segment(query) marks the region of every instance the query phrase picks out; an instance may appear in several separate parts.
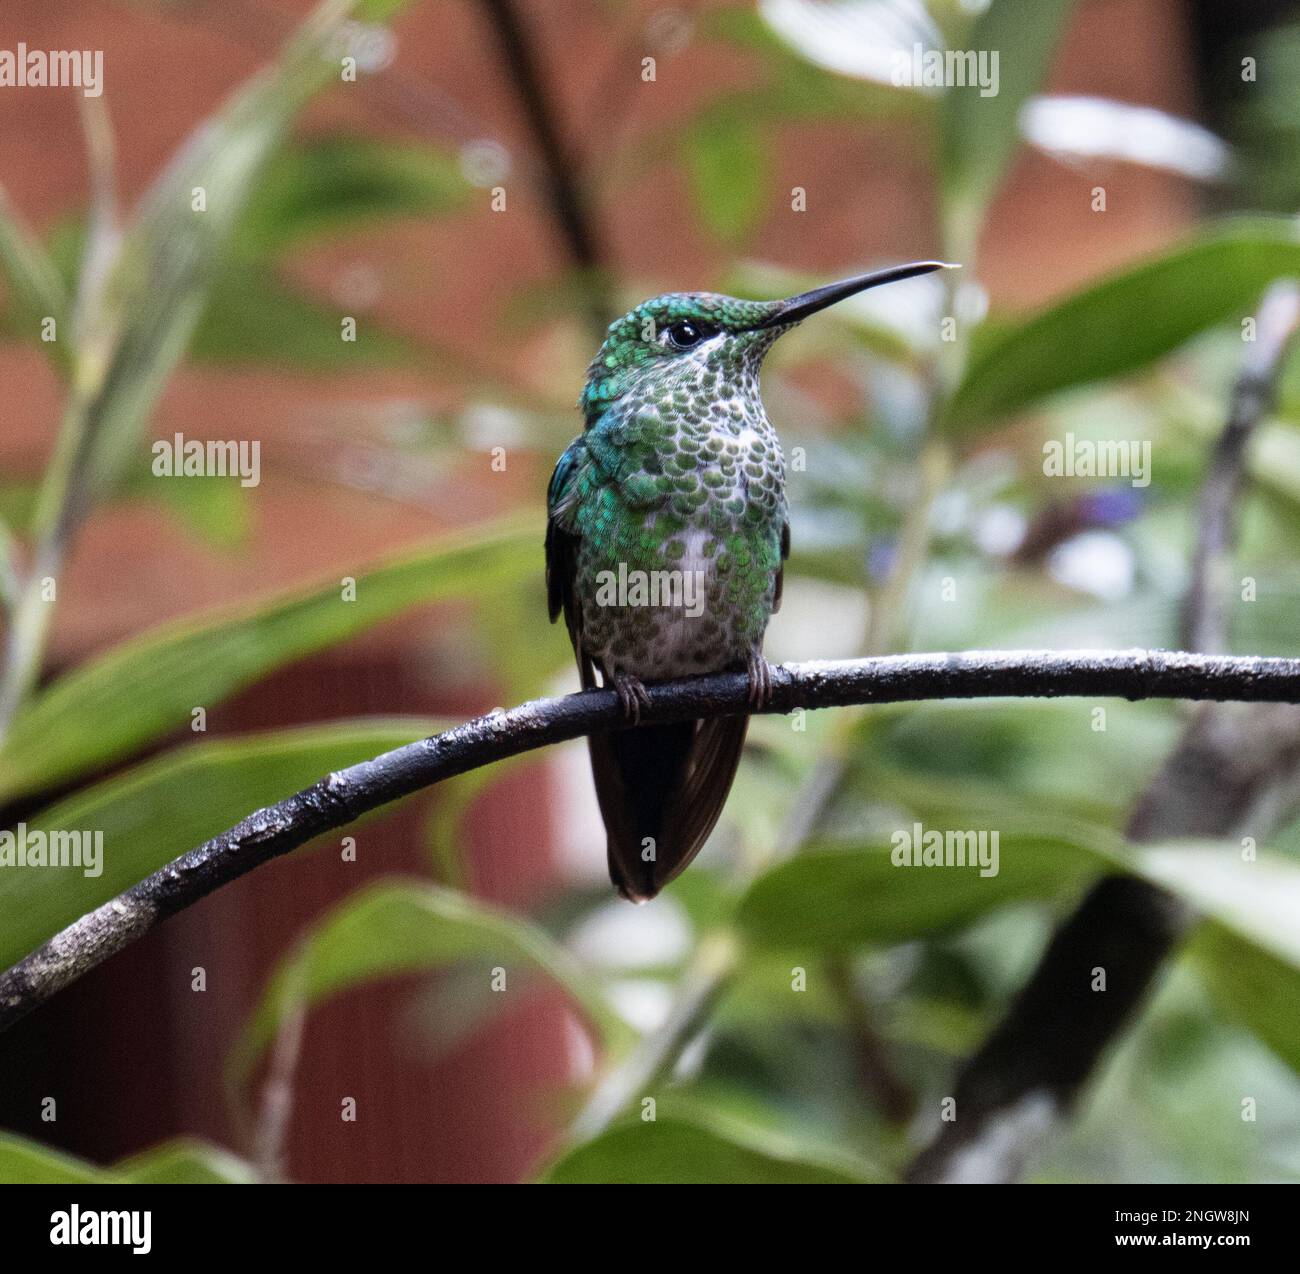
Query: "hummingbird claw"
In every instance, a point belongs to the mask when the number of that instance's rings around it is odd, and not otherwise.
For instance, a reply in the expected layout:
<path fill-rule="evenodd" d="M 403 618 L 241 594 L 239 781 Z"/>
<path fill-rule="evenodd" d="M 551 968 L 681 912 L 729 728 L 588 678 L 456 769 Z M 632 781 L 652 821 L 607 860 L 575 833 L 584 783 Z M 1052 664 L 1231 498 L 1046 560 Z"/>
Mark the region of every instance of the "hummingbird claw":
<path fill-rule="evenodd" d="M 760 653 L 754 653 L 749 656 L 747 663 L 747 672 L 749 684 L 749 704 L 756 710 L 761 710 L 771 702 L 773 693 L 771 666 Z"/>
<path fill-rule="evenodd" d="M 650 704 L 648 693 L 642 682 L 637 678 L 629 675 L 619 674 L 614 677 L 614 687 L 619 697 L 625 721 L 632 726 L 639 724 L 641 707 L 649 708 Z"/>

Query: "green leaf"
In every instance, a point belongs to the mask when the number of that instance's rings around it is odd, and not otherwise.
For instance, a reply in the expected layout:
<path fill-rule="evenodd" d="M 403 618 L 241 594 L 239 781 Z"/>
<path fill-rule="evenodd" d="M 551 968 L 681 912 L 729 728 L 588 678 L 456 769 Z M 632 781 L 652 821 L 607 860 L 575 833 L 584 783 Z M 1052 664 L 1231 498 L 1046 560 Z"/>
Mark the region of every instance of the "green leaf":
<path fill-rule="evenodd" d="M 1279 276 L 1300 275 L 1300 233 L 1292 220 L 1256 220 L 1235 221 L 1172 251 L 1129 268 L 1050 307 L 986 344 L 975 357 L 944 414 L 948 431 L 961 432 L 989 419 L 1018 411 L 1051 394 L 1078 385 L 1129 374 L 1171 352 L 1198 333 L 1222 322 L 1246 318 L 1264 289 Z"/>
<path fill-rule="evenodd" d="M 417 605 L 459 598 L 490 596 L 493 590 L 537 570 L 537 519 L 513 519 L 446 538 L 423 550 L 407 551 L 355 576 L 356 600 L 342 601 L 340 580 L 169 624 L 128 641 L 66 675 L 30 702 L 15 721 L 0 753 L 0 800 L 51 785 L 131 752 L 159 735 L 185 726 L 196 703 L 208 708 L 279 667 L 337 643 Z"/>
<path fill-rule="evenodd" d="M 1223 1015 L 1249 1029 L 1295 1071 L 1300 1073 L 1300 972 L 1296 966 L 1249 942 L 1222 924 L 1210 921 L 1201 925 L 1190 946 L 1191 956 Z"/>
<path fill-rule="evenodd" d="M 803 120 L 829 120 L 842 126 L 846 121 L 876 121 L 913 115 L 929 123 L 931 101 L 917 93 L 901 93 L 889 81 L 891 69 L 889 55 L 895 51 L 910 50 L 915 39 L 925 39 L 934 29 L 918 2 L 908 14 L 892 4 L 879 6 L 880 22 L 872 22 L 870 13 L 841 15 L 815 0 L 807 0 L 796 13 L 788 2 L 784 5 L 793 20 L 779 33 L 770 22 L 770 6 L 753 8 L 722 7 L 702 8 L 695 19 L 697 33 L 705 39 L 716 38 L 725 45 L 740 49 L 746 60 L 757 59 L 764 71 L 756 87 L 730 95 L 729 103 L 756 116 L 780 123 Z M 855 52 L 872 44 L 883 71 L 874 81 L 851 74 L 828 74 L 826 60 L 818 56 L 818 26 L 835 22 L 843 32 L 847 20 L 856 42 Z M 812 39 L 798 38 L 804 32 Z"/>
<path fill-rule="evenodd" d="M 320 138 L 283 149 L 251 198 L 237 235 L 237 252 L 246 258 L 259 258 L 309 238 L 397 217 L 426 217 L 451 210 L 463 202 L 469 190 L 456 159 L 422 145 L 341 136 Z"/>
<path fill-rule="evenodd" d="M 1240 845 L 1229 843 L 1177 842 L 1138 851 L 1132 866 L 1142 875 L 1192 903 L 1197 909 L 1278 958 L 1300 970 L 1300 864 L 1276 854 L 1261 853 L 1252 861 L 1243 860 Z"/>
<path fill-rule="evenodd" d="M 0 1132 L 0 1183 L 72 1185 L 89 1184 L 196 1184 L 251 1183 L 257 1179 L 252 1167 L 221 1148 L 198 1139 L 182 1138 L 167 1142 L 124 1160 L 106 1169 L 11 1133 Z"/>
<path fill-rule="evenodd" d="M 76 831 L 102 833 L 101 875 L 87 876 L 79 867 L 7 866 L 0 874 L 0 969 L 15 962 L 69 924 L 159 868 L 262 807 L 282 799 L 330 772 L 437 732 L 445 723 L 421 717 L 391 720 L 365 719 L 203 742 L 178 749 L 79 792 L 25 821 L 27 834 Z"/>
<path fill-rule="evenodd" d="M 358 319 L 354 341 L 342 340 L 342 314 L 282 286 L 266 263 L 231 262 L 213 281 L 204 315 L 196 330 L 189 354 L 193 360 L 221 365 L 258 364 L 318 371 L 332 371 L 409 364 L 420 356 L 414 346 L 367 318 Z"/>
<path fill-rule="evenodd" d="M 0 517 L 12 533 L 20 534 L 25 532 L 31 518 L 37 497 L 37 487 L 33 482 L 25 481 L 0 482 Z"/>
<path fill-rule="evenodd" d="M 536 579 L 525 578 L 518 585 L 502 589 L 494 598 L 491 610 L 483 610 L 474 616 L 470 639 L 474 642 L 476 655 L 488 668 L 493 681 L 506 702 L 520 702 L 546 693 L 548 685 L 558 673 L 572 667 L 572 649 L 563 625 L 538 625 Z"/>
<path fill-rule="evenodd" d="M 1230 1018 L 1247 1026 L 1284 1061 L 1300 1072 L 1300 867 L 1300 863 L 1280 855 L 1263 853 L 1251 861 L 1244 860 L 1239 844 L 1186 842 L 1140 850 L 1134 863 L 1144 876 L 1190 902 L 1202 914 L 1211 918 L 1195 935 L 1191 950 L 1209 988 Z"/>
<path fill-rule="evenodd" d="M 296 115 L 318 91 L 337 80 L 339 64 L 335 49 L 346 22 L 364 7 L 356 0 L 323 0 L 292 36 L 278 59 L 236 91 L 213 117 L 203 121 L 148 190 L 124 231 L 113 261 L 80 297 L 74 386 L 38 514 L 38 525 L 46 531 L 56 525 L 66 501 L 93 502 L 117 479 L 173 369 L 183 355 L 204 308 L 207 289 L 232 240 L 250 196 Z M 202 208 L 195 206 L 196 191 L 203 191 Z"/>
<path fill-rule="evenodd" d="M 46 1184 L 67 1185 L 111 1182 L 113 1176 L 94 1165 L 11 1133 L 0 1131 L 0 1184 Z"/>
<path fill-rule="evenodd" d="M 39 241 L 11 205 L 4 189 L 0 186 L 0 270 L 13 294 L 13 306 L 30 332 L 29 339 L 34 339 L 41 320 L 49 316 L 61 325 L 67 308 L 67 296 L 58 272 Z M 64 346 L 58 341 L 42 346 L 61 357 Z"/>
<path fill-rule="evenodd" d="M 605 1002 L 591 975 L 580 970 L 566 951 L 534 924 L 454 891 L 420 882 L 385 881 L 358 891 L 309 929 L 293 954 L 279 966 L 228 1059 L 232 1085 L 244 1086 L 287 1013 L 312 1006 L 351 987 L 380 978 L 417 971 L 442 969 L 469 959 L 484 959 L 504 968 L 508 978 L 539 971 L 566 990 L 607 1046 L 625 1043 L 630 1031 Z M 483 985 L 484 996 L 493 994 L 489 985 Z"/>
<path fill-rule="evenodd" d="M 178 1138 L 121 1161 L 113 1166 L 112 1171 L 116 1176 L 134 1184 L 253 1184 L 259 1179 L 252 1166 L 220 1147 L 194 1138 Z"/>
<path fill-rule="evenodd" d="M 1019 139 L 1019 114 L 1027 98 L 1041 85 L 1074 0 L 1039 0 L 1027 5 L 1018 0 L 992 0 L 964 38 L 964 49 L 998 57 L 997 92 L 986 98 L 976 86 L 950 87 L 945 91 L 941 115 L 942 158 L 940 168 L 956 243 L 971 243 L 984 209 L 996 190 Z"/>
<path fill-rule="evenodd" d="M 374 24 L 383 24 L 395 17 L 409 4 L 411 0 L 360 0 L 354 14 L 356 21 Z"/>
<path fill-rule="evenodd" d="M 804 1156 L 773 1134 L 733 1129 L 726 1132 L 675 1119 L 666 1118 L 618 1126 L 567 1153 L 549 1168 L 543 1180 L 553 1184 L 843 1184 L 870 1182 L 873 1178 L 860 1166 L 847 1164 L 830 1155 L 822 1162 Z"/>
<path fill-rule="evenodd" d="M 212 547 L 228 550 L 247 543 L 251 520 L 251 492 L 240 483 L 219 477 L 191 477 L 182 482 L 154 481 L 134 483 L 132 494 L 147 496 L 162 503 L 184 527 Z"/>
<path fill-rule="evenodd" d="M 706 225 L 725 243 L 737 243 L 753 230 L 765 211 L 768 167 L 764 136 L 752 116 L 718 107 L 703 114 L 684 138 L 684 160 L 694 204 Z"/>
<path fill-rule="evenodd" d="M 1113 864 L 1103 847 L 1048 834 L 1000 829 L 997 874 L 985 877 L 979 867 L 894 865 L 890 843 L 850 848 L 815 848 L 774 867 L 755 880 L 741 901 L 737 916 L 739 929 L 760 946 L 838 950 L 864 944 L 898 942 L 941 931 L 967 922 L 992 909 L 1025 898 L 1053 899 L 1077 890 L 1090 875 Z"/>
<path fill-rule="evenodd" d="M 8 527 L 4 520 L 0 517 L 0 612 L 4 612 L 15 603 L 20 591 L 17 563 L 16 546 Z"/>

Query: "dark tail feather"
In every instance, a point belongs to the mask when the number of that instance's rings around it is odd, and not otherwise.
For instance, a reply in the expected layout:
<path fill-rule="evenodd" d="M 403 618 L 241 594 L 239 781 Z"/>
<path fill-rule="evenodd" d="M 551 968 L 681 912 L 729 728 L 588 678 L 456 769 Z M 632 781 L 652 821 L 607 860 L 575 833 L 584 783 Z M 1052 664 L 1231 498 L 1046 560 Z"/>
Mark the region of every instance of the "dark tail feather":
<path fill-rule="evenodd" d="M 608 834 L 608 856 L 611 879 L 622 895 L 635 902 L 651 899 L 690 863 L 716 824 L 736 773 L 748 725 L 746 715 L 664 725 L 590 736 L 589 745 L 598 799 Z"/>

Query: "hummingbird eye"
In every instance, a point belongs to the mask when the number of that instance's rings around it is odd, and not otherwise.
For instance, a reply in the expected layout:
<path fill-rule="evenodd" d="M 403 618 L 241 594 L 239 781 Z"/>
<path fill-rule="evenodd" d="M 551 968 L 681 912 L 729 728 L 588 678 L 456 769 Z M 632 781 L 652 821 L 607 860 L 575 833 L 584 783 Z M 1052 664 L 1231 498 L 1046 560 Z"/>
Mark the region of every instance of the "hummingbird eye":
<path fill-rule="evenodd" d="M 715 333 L 717 329 L 705 323 L 684 319 L 674 323 L 665 330 L 670 345 L 679 350 L 692 348 Z"/>

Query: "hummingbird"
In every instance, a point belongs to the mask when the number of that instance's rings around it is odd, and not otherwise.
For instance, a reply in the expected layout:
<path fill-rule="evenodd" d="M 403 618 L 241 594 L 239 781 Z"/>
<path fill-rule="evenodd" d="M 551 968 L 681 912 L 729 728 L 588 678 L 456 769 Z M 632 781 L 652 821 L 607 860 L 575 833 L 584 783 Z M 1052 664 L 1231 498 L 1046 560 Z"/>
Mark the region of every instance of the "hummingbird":
<path fill-rule="evenodd" d="M 647 300 L 613 323 L 586 376 L 579 402 L 584 429 L 562 454 L 550 479 L 545 549 L 548 608 L 552 623 L 563 613 L 584 689 L 600 684 L 618 691 L 624 727 L 588 736 L 596 794 L 606 829 L 610 879 L 625 899 L 646 902 L 686 868 L 708 837 L 720 814 L 737 770 L 749 720 L 748 714 L 638 727 L 648 682 L 723 671 L 746 671 L 752 710 L 771 701 L 771 670 L 761 652 L 765 631 L 780 602 L 790 535 L 783 452 L 760 398 L 759 370 L 773 342 L 812 314 L 868 289 L 945 268 L 941 261 L 920 261 L 846 279 L 781 300 L 755 302 L 709 292 L 669 293 Z"/>

